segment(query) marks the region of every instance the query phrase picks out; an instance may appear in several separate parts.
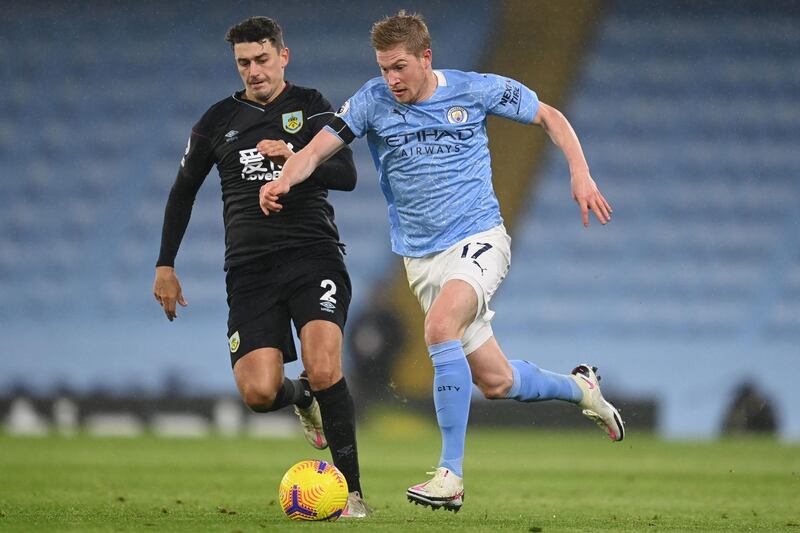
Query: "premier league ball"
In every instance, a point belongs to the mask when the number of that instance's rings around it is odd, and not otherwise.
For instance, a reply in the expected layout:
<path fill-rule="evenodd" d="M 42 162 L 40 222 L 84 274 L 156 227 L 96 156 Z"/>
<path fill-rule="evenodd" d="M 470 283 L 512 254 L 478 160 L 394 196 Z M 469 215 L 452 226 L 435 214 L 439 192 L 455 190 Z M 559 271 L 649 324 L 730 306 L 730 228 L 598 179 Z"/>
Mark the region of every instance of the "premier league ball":
<path fill-rule="evenodd" d="M 279 501 L 284 512 L 289 519 L 296 520 L 319 521 L 325 520 L 334 521 L 340 516 L 347 502 L 348 490 L 345 478 L 333 464 L 318 460 L 304 460 L 291 467 L 282 478 L 279 489 Z"/>

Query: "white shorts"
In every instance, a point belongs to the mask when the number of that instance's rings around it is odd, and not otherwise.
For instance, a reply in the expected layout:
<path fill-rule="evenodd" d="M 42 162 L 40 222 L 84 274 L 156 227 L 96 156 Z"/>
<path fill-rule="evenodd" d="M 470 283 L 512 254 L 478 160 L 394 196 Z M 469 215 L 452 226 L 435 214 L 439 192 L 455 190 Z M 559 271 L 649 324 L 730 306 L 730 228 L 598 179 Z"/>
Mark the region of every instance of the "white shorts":
<path fill-rule="evenodd" d="M 502 224 L 487 231 L 470 236 L 460 241 L 446 250 L 420 258 L 403 257 L 410 288 L 419 301 L 426 315 L 444 284 L 451 279 L 463 280 L 473 286 L 478 298 L 477 314 L 474 321 L 467 327 L 461 341 L 466 355 L 472 353 L 492 336 L 491 320 L 494 314 L 489 308 L 489 302 L 507 273 L 510 265 L 510 244 L 511 240 Z"/>

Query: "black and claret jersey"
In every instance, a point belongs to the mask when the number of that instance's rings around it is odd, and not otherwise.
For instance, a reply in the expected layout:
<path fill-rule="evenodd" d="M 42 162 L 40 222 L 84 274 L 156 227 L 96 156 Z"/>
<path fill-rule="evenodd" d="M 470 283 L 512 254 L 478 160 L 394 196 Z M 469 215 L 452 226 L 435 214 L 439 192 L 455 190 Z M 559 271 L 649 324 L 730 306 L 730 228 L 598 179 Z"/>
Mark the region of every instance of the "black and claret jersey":
<path fill-rule="evenodd" d="M 197 192 L 213 166 L 217 166 L 221 182 L 226 248 L 225 269 L 283 250 L 325 244 L 341 245 L 332 207 L 327 200 L 327 189 L 353 190 L 356 180 L 356 172 L 350 149 L 346 147 L 320 166 L 305 182 L 295 185 L 281 201 L 283 209 L 265 216 L 259 205 L 259 190 L 263 184 L 280 177 L 281 167 L 258 153 L 256 146 L 262 139 L 283 140 L 295 152 L 304 147 L 334 116 L 329 102 L 316 90 L 291 85 L 287 82 L 286 87 L 276 99 L 265 106 L 245 99 L 242 91 L 213 105 L 194 126 L 166 206 L 160 253 L 157 266 L 172 266 L 189 220 Z"/>

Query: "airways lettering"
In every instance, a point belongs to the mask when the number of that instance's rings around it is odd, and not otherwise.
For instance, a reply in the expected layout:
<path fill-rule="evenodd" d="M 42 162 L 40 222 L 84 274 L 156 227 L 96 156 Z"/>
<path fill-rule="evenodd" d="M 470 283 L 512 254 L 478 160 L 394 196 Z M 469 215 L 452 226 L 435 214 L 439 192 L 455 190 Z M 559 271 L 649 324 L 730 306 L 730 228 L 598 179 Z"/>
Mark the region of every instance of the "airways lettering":
<path fill-rule="evenodd" d="M 397 152 L 400 156 L 407 157 L 414 155 L 434 155 L 441 154 L 460 153 L 461 147 L 457 145 L 452 145 L 446 144 L 444 145 L 431 145 L 423 146 L 405 147 Z"/>

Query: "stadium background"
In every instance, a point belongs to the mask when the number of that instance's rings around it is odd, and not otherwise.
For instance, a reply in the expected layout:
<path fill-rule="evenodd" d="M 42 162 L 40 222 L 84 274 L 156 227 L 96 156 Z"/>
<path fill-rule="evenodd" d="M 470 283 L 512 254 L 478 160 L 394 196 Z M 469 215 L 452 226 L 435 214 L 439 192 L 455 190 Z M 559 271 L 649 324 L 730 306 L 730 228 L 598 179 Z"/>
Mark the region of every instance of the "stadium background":
<path fill-rule="evenodd" d="M 367 37 L 372 21 L 401 7 L 423 12 L 434 37 L 434 67 L 492 71 L 518 78 L 563 110 L 580 134 L 593 174 L 615 209 L 613 224 L 583 229 L 570 198 L 566 165 L 542 132 L 491 121 L 496 186 L 514 242 L 513 268 L 494 302 L 496 335 L 508 354 L 564 373 L 582 359 L 600 365 L 610 395 L 667 437 L 709 437 L 717 435 L 736 391 L 744 382 L 756 386 L 773 407 L 782 438 L 800 440 L 800 399 L 794 371 L 800 354 L 800 218 L 794 204 L 800 193 L 800 10 L 795 2 L 541 2 L 474 0 L 466 2 L 323 2 L 265 3 L 161 2 L 4 2 L 0 30 L 0 355 L 0 422 L 29 432 L 40 431 L 53 420 L 84 420 L 82 398 L 102 398 L 99 411 L 149 398 L 148 409 L 178 410 L 207 406 L 205 414 L 238 409 L 235 393 L 226 351 L 221 204 L 215 170 L 200 192 L 176 265 L 189 305 L 169 324 L 150 294 L 164 204 L 191 126 L 211 104 L 240 88 L 224 33 L 229 26 L 255 13 L 273 16 L 281 22 L 292 57 L 286 76 L 291 82 L 319 88 L 336 107 L 377 71 Z M 385 206 L 364 141 L 354 143 L 360 183 L 354 193 L 331 193 L 355 289 L 350 326 L 369 309 L 376 291 L 386 291 L 390 308 L 402 318 L 407 345 L 391 363 L 394 406 L 429 398 L 430 365 L 418 343 L 421 319 L 388 246 Z M 545 407 L 529 410 L 532 425 Z M 360 368 L 350 357 L 349 372 L 356 376 Z"/>

